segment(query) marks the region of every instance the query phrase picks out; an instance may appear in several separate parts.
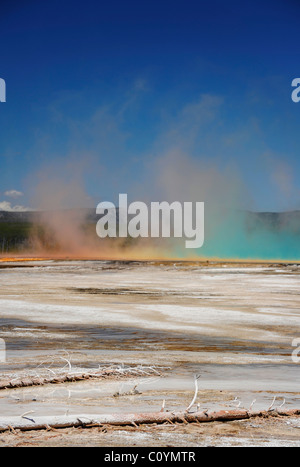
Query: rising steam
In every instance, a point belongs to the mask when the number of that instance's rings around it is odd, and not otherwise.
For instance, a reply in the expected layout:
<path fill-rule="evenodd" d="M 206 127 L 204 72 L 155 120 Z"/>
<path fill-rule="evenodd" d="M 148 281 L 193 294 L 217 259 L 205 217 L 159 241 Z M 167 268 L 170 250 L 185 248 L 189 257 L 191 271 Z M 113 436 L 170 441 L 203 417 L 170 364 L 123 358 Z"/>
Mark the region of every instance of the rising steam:
<path fill-rule="evenodd" d="M 33 250 L 40 254 L 66 257 L 137 259 L 192 259 L 289 260 L 300 260 L 299 234 L 300 230 L 300 213 L 265 214 L 251 212 L 245 209 L 249 195 L 236 168 L 230 166 L 219 168 L 215 164 L 198 160 L 179 150 L 171 150 L 162 156 L 154 157 L 147 173 L 147 179 L 143 184 L 143 190 L 138 193 L 138 186 L 133 186 L 131 197 L 150 203 L 152 201 L 205 201 L 205 242 L 201 249 L 192 251 L 185 249 L 183 240 L 177 239 L 99 239 L 96 234 L 96 215 L 91 215 L 95 210 L 85 188 L 82 168 L 78 169 L 73 160 L 71 165 L 56 167 L 52 173 L 48 170 L 37 175 L 34 196 L 37 211 L 31 237 L 31 243 Z"/>
<path fill-rule="evenodd" d="M 132 164 L 131 183 L 125 183 L 128 189 L 124 190 L 124 176 L 120 185 L 117 171 L 105 171 L 105 167 L 98 162 L 104 145 L 107 154 L 114 155 L 112 150 L 119 151 L 126 138 L 120 129 L 120 114 L 122 119 L 129 104 L 121 106 L 116 118 L 98 108 L 89 121 L 81 125 L 77 122 L 71 126 L 76 128 L 72 143 L 94 140 L 95 147 L 89 147 L 89 156 L 84 152 L 54 160 L 50 165 L 40 167 L 30 180 L 31 192 L 30 204 L 36 208 L 35 222 L 31 235 L 31 251 L 49 255 L 97 258 L 130 258 L 156 259 L 160 258 L 227 259 L 300 260 L 300 211 L 281 213 L 255 213 L 251 192 L 237 165 L 232 163 L 225 163 L 224 159 L 205 155 L 205 148 L 211 148 L 217 138 L 221 151 L 223 142 L 222 137 L 218 139 L 214 129 L 220 125 L 218 114 L 224 102 L 217 96 L 202 95 L 198 101 L 187 105 L 163 123 L 161 131 L 152 146 L 152 153 L 141 157 L 145 163 L 143 175 L 139 165 L 139 177 L 134 178 L 135 168 Z M 184 240 L 176 239 L 99 239 L 96 234 L 96 205 L 102 201 L 112 201 L 100 189 L 98 199 L 90 197 L 90 179 L 96 176 L 100 188 L 103 181 L 109 177 L 111 184 L 115 189 L 113 195 L 116 200 L 119 193 L 127 192 L 130 201 L 174 201 L 205 202 L 205 239 L 203 248 L 191 251 L 184 248 Z M 291 197 L 291 171 L 280 163 L 272 163 L 269 183 L 277 184 L 281 196 Z M 113 143 L 110 148 L 107 138 L 111 130 Z M 80 128 L 80 140 L 75 140 Z"/>

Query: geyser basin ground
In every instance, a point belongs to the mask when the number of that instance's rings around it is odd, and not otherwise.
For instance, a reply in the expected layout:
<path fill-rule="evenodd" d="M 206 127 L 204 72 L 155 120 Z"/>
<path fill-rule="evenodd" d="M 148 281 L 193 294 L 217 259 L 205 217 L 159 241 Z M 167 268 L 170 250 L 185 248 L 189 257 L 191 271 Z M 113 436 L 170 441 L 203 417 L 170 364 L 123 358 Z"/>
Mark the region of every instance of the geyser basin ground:
<path fill-rule="evenodd" d="M 198 400 L 202 407 L 215 408 L 234 407 L 239 403 L 247 409 L 255 398 L 255 408 L 267 409 L 276 394 L 278 404 L 299 408 L 300 364 L 292 360 L 293 340 L 300 337 L 300 316 L 299 303 L 300 267 L 295 264 L 220 264 L 139 262 L 73 261 L 46 260 L 37 262 L 2 262 L 0 266 L 1 297 L 0 302 L 1 337 L 6 343 L 6 363 L 0 363 L 1 374 L 19 374 L 44 368 L 56 359 L 56 365 L 63 366 L 67 363 L 60 357 L 67 358 L 74 365 L 89 368 L 112 364 L 155 366 L 166 367 L 162 377 L 154 376 L 67 384 L 59 386 L 5 390 L 0 393 L 1 415 L 18 415 L 32 410 L 39 415 L 73 413 L 97 413 L 139 410 L 158 411 L 164 399 L 168 410 L 187 408 L 193 396 L 195 374 L 200 374 Z M 137 384 L 138 394 L 125 395 Z M 192 436 L 189 443 L 196 443 Z"/>

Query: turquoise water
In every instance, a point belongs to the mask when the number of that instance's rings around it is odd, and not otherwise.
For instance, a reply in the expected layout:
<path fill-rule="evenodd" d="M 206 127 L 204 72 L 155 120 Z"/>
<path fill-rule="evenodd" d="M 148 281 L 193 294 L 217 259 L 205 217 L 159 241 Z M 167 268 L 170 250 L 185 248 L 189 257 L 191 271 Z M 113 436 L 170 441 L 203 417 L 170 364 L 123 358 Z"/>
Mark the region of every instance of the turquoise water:
<path fill-rule="evenodd" d="M 205 218 L 205 238 L 203 246 L 196 251 L 196 255 L 203 258 L 238 259 L 292 261 L 300 261 L 300 217 L 299 212 L 278 214 L 274 213 L 259 214 L 239 212 L 237 213 L 229 213 L 226 216 L 215 213 L 212 215 L 207 214 Z M 175 253 L 183 257 L 187 256 L 192 253 L 191 250 L 179 247 Z"/>

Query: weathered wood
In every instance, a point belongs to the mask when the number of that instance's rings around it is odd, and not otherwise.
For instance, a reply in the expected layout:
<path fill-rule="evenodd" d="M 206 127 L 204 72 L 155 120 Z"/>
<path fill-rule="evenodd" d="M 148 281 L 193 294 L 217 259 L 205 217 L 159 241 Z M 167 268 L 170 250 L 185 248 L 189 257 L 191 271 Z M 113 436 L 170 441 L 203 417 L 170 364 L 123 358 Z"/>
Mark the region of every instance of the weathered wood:
<path fill-rule="evenodd" d="M 119 378 L 128 376 L 132 376 L 145 375 L 142 369 L 140 370 L 136 368 L 130 368 L 126 369 L 123 373 L 117 370 L 112 368 L 113 369 L 106 369 L 93 373 L 81 372 L 83 373 L 68 373 L 61 375 L 54 375 L 50 377 L 30 377 L 18 378 L 11 380 L 0 380 L 0 390 L 7 389 L 26 387 L 41 385 L 52 384 L 58 384 L 68 382 L 73 382 L 91 379 L 97 379 L 106 378 L 112 376 Z M 152 373 L 159 374 L 156 370 L 151 372 L 151 369 L 147 369 L 148 375 Z"/>
<path fill-rule="evenodd" d="M 250 411 L 243 409 L 237 409 L 233 410 L 224 410 L 208 412 L 197 412 L 193 413 L 183 412 L 159 412 L 122 414 L 109 414 L 91 415 L 87 414 L 77 415 L 51 416 L 35 416 L 31 414 L 27 416 L 15 417 L 0 417 L 0 432 L 11 430 L 19 430 L 23 431 L 47 429 L 52 428 L 87 427 L 94 427 L 106 425 L 119 426 L 149 424 L 178 423 L 204 423 L 216 421 L 226 422 L 236 420 L 248 419 L 256 417 L 295 416 L 300 416 L 300 409 L 255 411 Z"/>

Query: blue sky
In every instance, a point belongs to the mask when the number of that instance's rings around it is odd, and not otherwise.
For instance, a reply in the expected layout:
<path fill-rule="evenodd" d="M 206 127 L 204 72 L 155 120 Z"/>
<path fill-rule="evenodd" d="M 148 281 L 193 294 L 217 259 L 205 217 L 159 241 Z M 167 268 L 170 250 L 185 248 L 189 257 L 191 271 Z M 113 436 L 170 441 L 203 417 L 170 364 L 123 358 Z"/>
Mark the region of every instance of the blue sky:
<path fill-rule="evenodd" d="M 127 192 L 140 198 L 158 195 L 171 167 L 186 168 L 176 181 L 179 191 L 185 192 L 184 187 L 190 183 L 189 172 L 199 169 L 199 184 L 209 165 L 226 178 L 229 171 L 228 184 L 237 183 L 243 206 L 258 210 L 300 209 L 300 105 L 291 100 L 291 81 L 300 75 L 300 4 L 297 0 L 249 1 L 154 0 L 70 1 L 2 0 L 0 19 L 0 77 L 6 80 L 7 101 L 0 104 L 0 207 L 28 206 L 38 207 L 41 199 L 54 197 L 56 204 L 80 203 L 95 206 L 103 199 L 115 201 L 119 192 Z M 158 172 L 163 160 L 164 173 L 161 178 Z M 197 178 L 193 173 L 193 183 L 197 184 Z"/>

